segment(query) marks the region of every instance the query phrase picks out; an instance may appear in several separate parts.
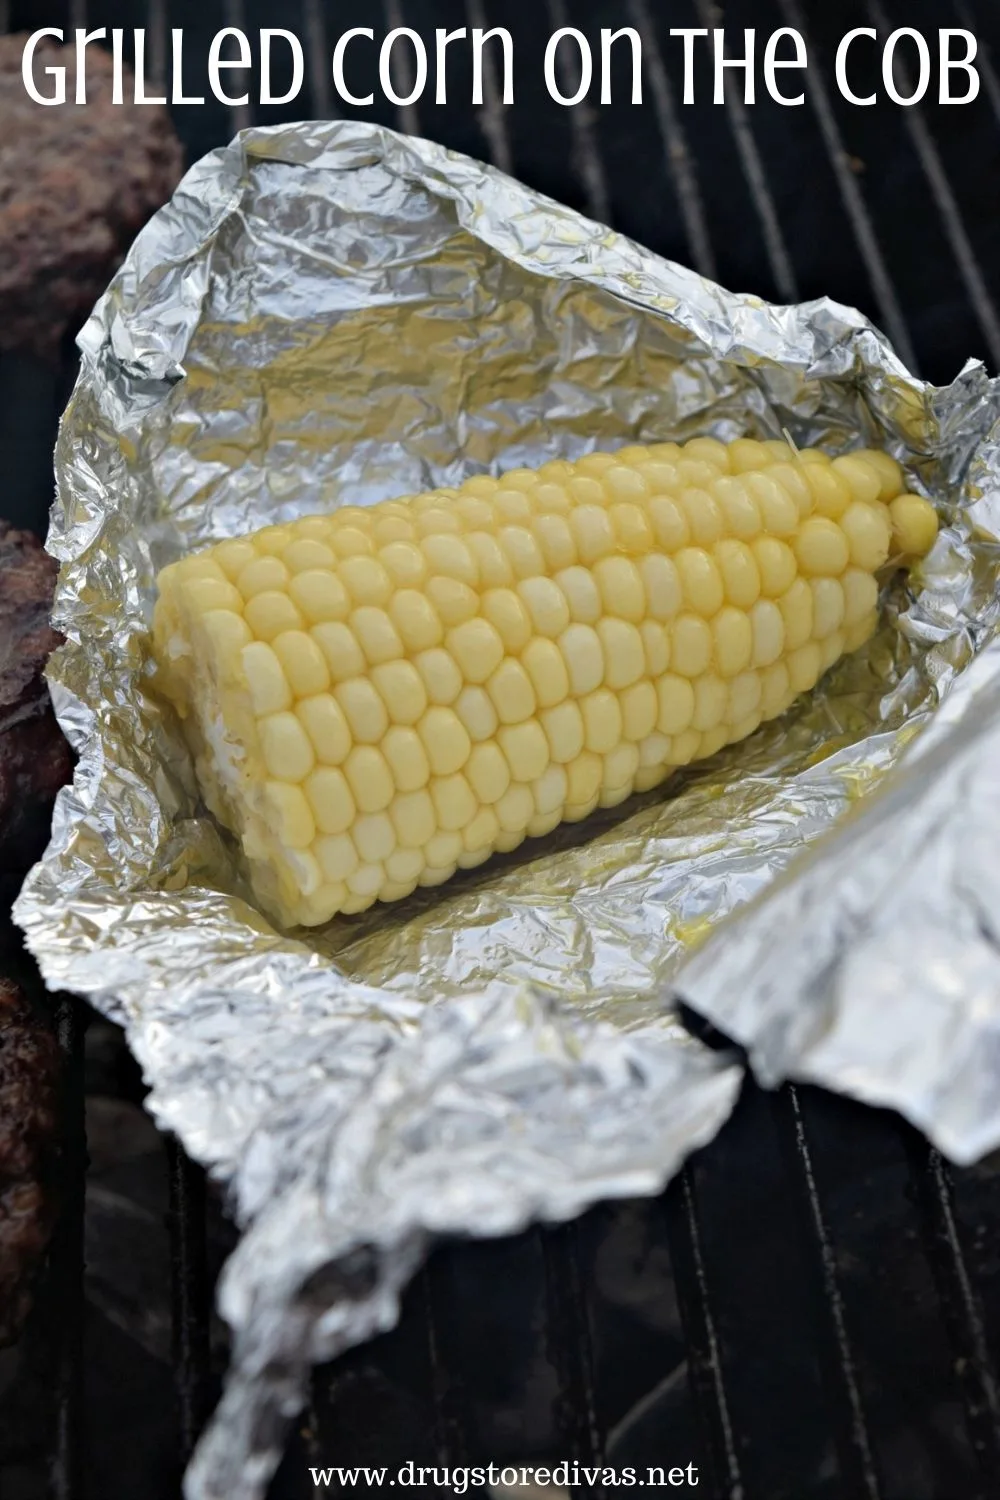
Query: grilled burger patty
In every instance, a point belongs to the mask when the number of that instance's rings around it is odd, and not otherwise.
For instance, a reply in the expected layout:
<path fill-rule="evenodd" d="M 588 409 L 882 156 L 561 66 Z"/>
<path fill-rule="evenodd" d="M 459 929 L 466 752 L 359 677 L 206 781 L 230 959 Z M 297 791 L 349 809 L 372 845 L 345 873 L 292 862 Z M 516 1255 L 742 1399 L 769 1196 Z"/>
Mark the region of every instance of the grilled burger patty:
<path fill-rule="evenodd" d="M 57 1124 L 58 1045 L 50 1027 L 38 1016 L 16 984 L 0 977 L 0 1346 L 16 1339 L 29 1309 L 33 1274 L 46 1247 L 52 1223 L 54 1205 L 48 1182 Z"/>
<path fill-rule="evenodd" d="M 54 356 L 65 333 L 74 329 L 88 314 L 140 228 L 170 195 L 182 174 L 182 152 L 165 106 L 112 103 L 112 56 L 95 46 L 87 48 L 87 103 L 76 105 L 75 49 L 45 38 L 36 49 L 33 68 L 40 79 L 49 67 L 66 68 L 66 103 L 43 108 L 28 97 L 21 74 L 26 33 L 0 37 L 0 348 L 31 351 L 45 358 Z M 132 76 L 126 67 L 124 98 L 132 97 Z"/>
<path fill-rule="evenodd" d="M 13 899 L 28 868 L 41 855 L 48 838 L 53 800 L 58 789 L 68 781 L 73 764 L 71 751 L 55 719 L 43 670 L 46 660 L 62 638 L 48 624 L 58 566 L 31 533 L 15 530 L 0 520 L 0 905 L 6 907 Z"/>

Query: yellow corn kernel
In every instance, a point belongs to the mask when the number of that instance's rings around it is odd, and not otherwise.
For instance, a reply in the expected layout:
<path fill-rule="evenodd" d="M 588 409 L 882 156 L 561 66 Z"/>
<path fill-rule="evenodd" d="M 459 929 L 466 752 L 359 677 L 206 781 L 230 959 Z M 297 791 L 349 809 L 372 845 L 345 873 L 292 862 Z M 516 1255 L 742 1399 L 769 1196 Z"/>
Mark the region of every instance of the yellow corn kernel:
<path fill-rule="evenodd" d="M 673 736 L 688 728 L 692 721 L 694 710 L 694 690 L 689 679 L 672 674 L 665 674 L 656 685 L 658 704 L 657 728 L 661 734 Z"/>
<path fill-rule="evenodd" d="M 616 695 L 607 688 L 601 688 L 585 696 L 579 703 L 583 718 L 585 743 L 587 749 L 596 753 L 606 754 L 622 739 L 622 723 L 621 712 Z"/>
<path fill-rule="evenodd" d="M 517 724 L 529 718 L 535 712 L 536 700 L 530 677 L 521 663 L 511 658 L 505 658 L 486 684 L 486 688 L 501 724 L 510 725 Z"/>
<path fill-rule="evenodd" d="M 351 827 L 356 815 L 356 805 L 345 775 L 339 769 L 319 767 L 307 779 L 303 787 L 317 827 L 322 833 L 331 834 L 342 833 Z"/>
<path fill-rule="evenodd" d="M 797 578 L 788 590 L 777 602 L 784 622 L 786 650 L 794 650 L 804 645 L 809 639 L 812 633 L 813 615 L 813 597 L 807 581 L 803 578 Z"/>
<path fill-rule="evenodd" d="M 388 613 L 405 648 L 411 652 L 434 648 L 444 639 L 444 630 L 441 620 L 427 596 L 413 589 L 400 589 L 388 604 Z"/>
<path fill-rule="evenodd" d="M 840 580 L 844 595 L 845 608 L 844 613 L 844 623 L 847 628 L 851 627 L 875 610 L 878 598 L 878 585 L 874 577 L 860 569 L 852 567 L 847 569 Z"/>
<path fill-rule="evenodd" d="M 744 481 L 748 495 L 752 497 L 758 509 L 763 529 L 769 536 L 780 538 L 790 537 L 797 531 L 800 521 L 799 508 L 786 489 L 767 473 L 753 473 L 747 475 Z"/>
<path fill-rule="evenodd" d="M 337 685 L 334 690 L 334 696 L 346 720 L 354 742 L 361 744 L 377 744 L 381 742 L 389 726 L 389 716 L 384 703 L 372 681 L 364 677 L 358 677 Z"/>
<path fill-rule="evenodd" d="M 854 498 L 859 501 L 873 505 L 881 499 L 882 479 L 875 467 L 868 463 L 863 453 L 854 453 L 835 458 L 831 466 L 838 475 L 845 480 Z"/>
<path fill-rule="evenodd" d="M 658 553 L 652 553 L 641 561 L 639 569 L 649 613 L 655 621 L 671 621 L 681 610 L 683 599 L 680 579 L 672 558 Z"/>
<path fill-rule="evenodd" d="M 315 757 L 309 738 L 297 717 L 288 710 L 268 715 L 258 721 L 258 731 L 263 759 L 271 777 L 294 783 L 301 782 L 314 767 Z"/>
<path fill-rule="evenodd" d="M 891 536 L 891 526 L 888 513 L 884 507 L 856 502 L 846 510 L 839 523 L 840 530 L 852 565 L 870 573 L 876 572 L 888 559 Z"/>
<path fill-rule="evenodd" d="M 295 705 L 295 711 L 309 737 L 317 761 L 322 765 L 340 765 L 346 757 L 351 747 L 351 733 L 342 709 L 334 697 L 329 694 L 321 694 L 314 697 L 304 698 Z"/>
<path fill-rule="evenodd" d="M 352 838 L 361 860 L 368 864 L 374 864 L 384 860 L 395 850 L 397 841 L 394 826 L 386 811 L 372 814 L 364 814 L 355 819 L 352 829 Z"/>
<path fill-rule="evenodd" d="M 531 719 L 523 723 L 503 726 L 498 730 L 498 743 L 508 763 L 512 778 L 516 781 L 530 781 L 541 775 L 549 761 L 548 745 L 545 734 L 537 720 Z"/>
<path fill-rule="evenodd" d="M 385 757 L 380 749 L 369 745 L 362 745 L 353 747 L 344 764 L 344 773 L 358 809 L 363 812 L 380 811 L 389 805 L 396 787 Z"/>
<path fill-rule="evenodd" d="M 622 734 L 628 742 L 638 742 L 652 732 L 657 720 L 659 708 L 656 690 L 651 681 L 640 681 L 619 694 L 619 701 L 622 719 Z"/>
<path fill-rule="evenodd" d="M 265 802 L 270 818 L 275 824 L 280 841 L 289 848 L 306 849 L 312 844 L 316 831 L 316 827 L 309 804 L 301 788 L 283 781 L 275 780 L 267 783 L 265 789 Z"/>
<path fill-rule="evenodd" d="M 475 814 L 478 804 L 467 779 L 460 772 L 446 776 L 432 778 L 429 789 L 439 828 L 447 831 L 462 830 Z"/>
<path fill-rule="evenodd" d="M 750 618 L 746 611 L 728 605 L 721 609 L 712 622 L 713 648 L 713 659 L 718 672 L 725 678 L 736 676 L 749 665 L 753 649 L 753 631 Z"/>
<path fill-rule="evenodd" d="M 461 769 L 467 760 L 472 748 L 468 733 L 452 709 L 439 706 L 431 706 L 416 727 L 423 743 L 432 774 L 436 776 L 446 776 Z"/>
<path fill-rule="evenodd" d="M 721 508 L 707 489 L 689 488 L 681 492 L 679 502 L 685 517 L 692 542 L 699 547 L 709 547 L 724 536 L 726 523 Z M 718 470 L 704 469 L 702 477 L 705 482 L 709 482 L 718 475 Z"/>
<path fill-rule="evenodd" d="M 414 664 L 423 682 L 430 703 L 445 705 L 453 703 L 463 688 L 462 676 L 452 656 L 443 648 L 432 648 L 418 654 L 414 659 Z"/>
<path fill-rule="evenodd" d="M 288 570 L 278 558 L 267 556 L 256 556 L 237 574 L 236 586 L 243 599 L 247 601 L 264 592 L 281 592 L 288 588 L 290 577 Z"/>
<path fill-rule="evenodd" d="M 594 625 L 601 618 L 603 605 L 594 572 L 581 566 L 571 566 L 557 574 L 555 580 L 566 598 L 572 622 Z"/>
<path fill-rule="evenodd" d="M 427 565 L 425 557 L 420 547 L 409 541 L 400 539 L 380 548 L 379 559 L 395 588 L 419 590 L 427 579 Z"/>
<path fill-rule="evenodd" d="M 547 739 L 551 760 L 564 764 L 573 760 L 583 750 L 584 730 L 582 715 L 577 702 L 565 702 L 555 707 L 542 711 L 538 717 Z"/>
<path fill-rule="evenodd" d="M 751 665 L 756 668 L 769 666 L 779 658 L 785 646 L 785 634 L 784 621 L 780 610 L 772 599 L 760 599 L 753 606 L 749 615 L 752 634 Z"/>
<path fill-rule="evenodd" d="M 476 744 L 472 749 L 465 767 L 465 774 L 480 803 L 489 805 L 498 801 L 508 789 L 511 781 L 510 769 L 506 758 L 496 742 Z"/>
<path fill-rule="evenodd" d="M 422 678 L 410 661 L 395 660 L 372 667 L 371 679 L 385 706 L 389 719 L 392 723 L 406 725 L 416 723 L 426 710 L 428 702 L 427 693 Z"/>
<path fill-rule="evenodd" d="M 557 644 L 551 640 L 540 636 L 530 641 L 521 656 L 521 663 L 529 678 L 537 705 L 544 708 L 553 706 L 563 701 L 569 693 L 569 677 L 564 658 Z M 600 622 L 606 625 L 613 622 Z"/>
<path fill-rule="evenodd" d="M 766 597 L 774 599 L 781 597 L 791 586 L 797 575 L 797 564 L 794 552 L 785 542 L 773 537 L 762 537 L 752 544 L 753 555 L 759 574 L 762 592 Z"/>
<path fill-rule="evenodd" d="M 813 636 L 819 640 L 823 640 L 839 629 L 844 620 L 845 608 L 844 592 L 839 580 L 832 578 L 814 578 L 809 581 L 813 599 Z"/>
<path fill-rule="evenodd" d="M 325 621 L 346 619 L 350 611 L 351 601 L 342 583 L 332 572 L 316 570 L 297 573 L 289 583 L 289 595 L 309 625 L 319 624 Z"/>
<path fill-rule="evenodd" d="M 712 730 L 723 721 L 729 704 L 729 694 L 726 682 L 709 672 L 701 676 L 694 685 L 694 709 L 691 726 L 703 733 Z"/>
<path fill-rule="evenodd" d="M 244 539 L 238 539 L 223 542 L 217 545 L 213 552 L 214 559 L 230 582 L 235 583 L 243 569 L 249 564 L 257 560 L 258 554 L 252 542 Z"/>
<path fill-rule="evenodd" d="M 728 684 L 728 707 L 725 716 L 731 724 L 739 724 L 754 713 L 760 706 L 763 694 L 762 675 L 756 671 L 747 671 L 730 680 Z"/>
<path fill-rule="evenodd" d="M 425 786 L 430 778 L 430 766 L 423 743 L 413 726 L 394 725 L 385 735 L 380 747 L 395 787 L 404 792 L 415 791 Z"/>
<path fill-rule="evenodd" d="M 762 575 L 752 548 L 744 542 L 728 537 L 717 543 L 713 549 L 715 562 L 721 576 L 725 598 L 729 604 L 741 609 L 749 609 L 759 597 L 762 589 Z M 763 539 L 757 546 L 765 545 L 770 539 Z"/>
<path fill-rule="evenodd" d="M 812 494 L 816 514 L 838 522 L 852 502 L 853 496 L 850 486 L 845 478 L 829 465 L 812 464 L 803 471 Z"/>
<path fill-rule="evenodd" d="M 254 595 L 247 602 L 244 609 L 244 619 L 258 640 L 271 641 L 282 632 L 301 629 L 306 623 L 287 592 L 265 591 Z"/>
<path fill-rule="evenodd" d="M 822 658 L 819 645 L 813 641 L 788 654 L 788 668 L 792 689 L 797 694 L 810 690 L 818 680 L 822 666 Z"/>
<path fill-rule="evenodd" d="M 638 681 L 645 671 L 645 655 L 642 637 L 635 625 L 623 619 L 607 617 L 599 622 L 596 629 L 602 648 L 605 665 L 604 681 L 609 688 L 616 689 L 625 688 Z"/>
<path fill-rule="evenodd" d="M 668 668 L 670 663 L 671 641 L 667 627 L 655 620 L 648 620 L 643 623 L 640 629 L 640 634 L 643 646 L 645 674 L 652 681 L 657 680 Z"/>
<path fill-rule="evenodd" d="M 310 634 L 319 646 L 326 660 L 329 672 L 334 682 L 340 682 L 359 675 L 366 669 L 367 663 L 355 636 L 346 622 L 330 621 L 312 627 Z"/>
<path fill-rule="evenodd" d="M 399 845 L 404 848 L 415 849 L 422 848 L 433 835 L 436 825 L 434 806 L 427 790 L 422 788 L 415 791 L 399 793 L 393 798 L 388 810 L 394 826 Z"/>
<path fill-rule="evenodd" d="M 364 605 L 351 612 L 349 622 L 369 667 L 400 658 L 404 649 L 401 637 L 387 612 L 378 606 Z"/>
<path fill-rule="evenodd" d="M 594 566 L 593 575 L 600 595 L 604 613 L 632 623 L 639 623 L 645 618 L 646 610 L 645 591 L 639 569 L 630 558 L 619 556 L 603 558 Z"/>
<path fill-rule="evenodd" d="M 487 740 L 495 734 L 499 721 L 494 705 L 485 688 L 478 686 L 469 686 L 461 692 L 454 705 L 455 711 L 472 741 L 477 742 Z"/>
<path fill-rule="evenodd" d="M 374 557 L 359 555 L 346 557 L 340 564 L 338 575 L 354 605 L 384 606 L 392 596 L 393 582 L 384 566 Z"/>
<path fill-rule="evenodd" d="M 839 525 L 828 518 L 816 516 L 808 518 L 802 525 L 794 540 L 794 549 L 800 569 L 804 576 L 837 576 L 847 567 L 849 559 L 849 548 L 844 532 Z"/>
<path fill-rule="evenodd" d="M 253 711 L 258 717 L 291 708 L 293 701 L 292 692 L 278 656 L 270 646 L 261 642 L 254 642 L 242 648 L 241 657 L 243 674 L 249 690 Z"/>
<path fill-rule="evenodd" d="M 570 623 L 569 605 L 558 584 L 546 577 L 533 577 L 521 581 L 517 587 L 517 592 L 529 614 L 533 633 L 553 638 L 557 638 Z"/>
<path fill-rule="evenodd" d="M 534 815 L 534 802 L 530 788 L 521 784 L 512 784 L 496 803 L 494 809 L 501 829 L 504 833 L 515 836 L 514 841 L 506 846 L 510 849 L 523 839 L 528 820 Z"/>
<path fill-rule="evenodd" d="M 708 552 L 700 548 L 685 548 L 680 551 L 674 559 L 680 579 L 684 604 L 690 610 L 704 618 L 710 618 L 716 614 L 724 602 L 723 584 L 718 568 Z"/>
<path fill-rule="evenodd" d="M 604 658 L 600 639 L 592 627 L 573 622 L 560 637 L 559 643 L 567 668 L 572 694 L 581 697 L 599 686 L 604 676 Z"/>
<path fill-rule="evenodd" d="M 532 625 L 526 606 L 517 593 L 509 589 L 491 589 L 482 596 L 481 605 L 483 616 L 493 626 L 500 638 L 505 651 L 513 655 L 519 654 L 532 638 Z"/>
<path fill-rule="evenodd" d="M 504 657 L 504 646 L 497 629 L 485 619 L 473 618 L 449 631 L 445 643 L 467 683 L 477 684 L 484 683 L 497 668 Z"/>
<path fill-rule="evenodd" d="M 324 542 L 304 535 L 301 539 L 293 540 L 282 552 L 282 562 L 292 575 L 315 570 L 331 570 L 336 564 L 336 555 Z"/>
<path fill-rule="evenodd" d="M 335 835 L 322 835 L 316 838 L 314 846 L 315 852 L 325 880 L 336 883 L 344 882 L 358 870 L 360 861 L 357 849 L 351 837 L 343 832 Z"/>
<path fill-rule="evenodd" d="M 713 643 L 712 631 L 704 619 L 692 614 L 683 614 L 675 620 L 671 629 L 670 659 L 673 671 L 689 678 L 695 678 L 707 671 L 712 657 Z"/>
<path fill-rule="evenodd" d="M 587 803 L 597 795 L 603 774 L 603 764 L 599 756 L 592 752 L 584 751 L 566 768 L 567 780 L 567 802 L 578 806 Z"/>

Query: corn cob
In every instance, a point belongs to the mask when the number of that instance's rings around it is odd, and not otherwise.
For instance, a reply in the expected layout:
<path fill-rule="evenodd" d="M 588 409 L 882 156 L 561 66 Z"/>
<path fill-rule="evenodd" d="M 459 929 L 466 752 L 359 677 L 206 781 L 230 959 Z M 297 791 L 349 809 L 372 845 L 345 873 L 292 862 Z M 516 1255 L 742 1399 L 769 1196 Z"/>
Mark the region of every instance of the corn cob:
<path fill-rule="evenodd" d="M 459 487 L 273 526 L 185 559 L 161 571 L 153 632 L 159 684 L 184 720 L 207 806 L 241 839 L 257 900 L 284 923 L 316 924 L 447 880 L 454 872 L 659 783 L 675 768 L 712 754 L 784 712 L 843 652 L 857 649 L 875 630 L 879 570 L 927 552 L 938 529 L 932 506 L 904 490 L 900 467 L 882 452 L 866 451 L 835 459 L 775 442 L 697 440 L 624 449 L 468 481 Z"/>

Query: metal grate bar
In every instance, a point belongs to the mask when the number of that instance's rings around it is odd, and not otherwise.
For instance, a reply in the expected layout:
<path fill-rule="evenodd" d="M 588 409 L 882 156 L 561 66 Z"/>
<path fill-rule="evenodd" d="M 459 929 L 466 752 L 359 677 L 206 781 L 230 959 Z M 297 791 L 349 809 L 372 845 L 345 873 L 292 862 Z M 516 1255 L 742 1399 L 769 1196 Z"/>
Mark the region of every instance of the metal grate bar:
<path fill-rule="evenodd" d="M 212 1405 L 210 1369 L 210 1325 L 211 1297 L 207 1255 L 206 1216 L 206 1186 L 204 1172 L 192 1163 L 173 1137 L 167 1139 L 172 1304 L 174 1339 L 173 1361 L 182 1453 L 184 1460 L 191 1454 Z"/>
<path fill-rule="evenodd" d="M 247 27 L 244 0 L 224 0 L 224 13 L 226 26 L 238 28 L 246 33 Z M 253 125 L 253 113 L 251 104 L 230 106 L 230 115 L 234 134 Z"/>
<path fill-rule="evenodd" d="M 877 237 L 874 224 L 855 176 L 848 163 L 847 154 L 821 70 L 811 72 L 807 96 L 817 120 L 852 230 L 872 285 L 883 325 L 898 353 L 911 372 L 917 373 L 917 360 L 898 298 Z M 806 38 L 808 34 L 799 0 L 778 0 L 786 20 Z"/>
<path fill-rule="evenodd" d="M 338 113 L 334 106 L 329 54 L 327 45 L 326 28 L 319 0 L 303 0 L 303 19 L 310 91 L 312 98 L 314 116 L 323 119 L 335 118 Z"/>
<path fill-rule="evenodd" d="M 586 101 L 570 108 L 570 121 L 574 144 L 574 163 L 578 178 L 584 191 L 587 213 L 592 219 L 605 224 L 610 222 L 611 214 L 610 197 L 602 162 L 595 141 L 592 112 Z M 569 22 L 565 0 L 547 0 L 547 6 L 553 31 L 568 26 Z M 565 62 L 566 52 L 562 48 L 555 62 L 564 93 L 571 93 L 579 84 L 579 76 L 571 76 Z"/>
<path fill-rule="evenodd" d="M 725 96 L 725 107 L 743 171 L 761 227 L 766 253 L 779 295 L 787 302 L 798 301 L 797 281 L 780 226 L 775 205 L 744 104 L 727 90 Z M 699 18 L 711 35 L 713 27 L 712 0 L 696 0 Z"/>
<path fill-rule="evenodd" d="M 423 1305 L 434 1417 L 434 1445 L 441 1465 L 464 1465 L 468 1462 L 466 1433 L 471 1429 L 463 1408 L 460 1385 L 451 1378 L 449 1361 L 442 1354 L 438 1332 L 439 1322 L 436 1310 L 447 1297 L 447 1288 L 442 1285 L 442 1267 L 440 1254 L 433 1256 L 419 1276 L 419 1287 Z"/>
<path fill-rule="evenodd" d="M 590 1328 L 578 1251 L 578 1228 L 573 1222 L 539 1231 L 544 1267 L 547 1309 L 546 1330 L 546 1354 L 559 1382 L 554 1412 L 556 1430 L 569 1446 L 569 1457 L 591 1466 L 600 1465 L 603 1459 L 603 1446 L 597 1420 Z M 599 1485 L 588 1492 L 598 1497 L 605 1493 Z"/>
<path fill-rule="evenodd" d="M 490 49 L 483 48 L 483 89 L 484 103 L 480 111 L 480 123 L 486 140 L 491 163 L 507 174 L 513 173 L 513 156 L 507 129 L 506 107 L 502 102 L 502 95 L 493 53 Z M 486 30 L 486 20 L 481 0 L 464 0 L 466 14 L 471 26 Z"/>
<path fill-rule="evenodd" d="M 646 0 L 627 0 L 630 21 L 642 38 L 657 125 L 674 185 L 694 266 L 705 278 L 716 279 L 716 264 L 696 172 L 674 100 L 672 85 L 659 48 L 653 23 Z"/>
<path fill-rule="evenodd" d="M 50 1252 L 50 1283 L 57 1306 L 54 1310 L 59 1339 L 54 1369 L 56 1426 L 51 1475 L 52 1500 L 79 1500 L 83 1493 L 83 1426 L 84 1234 L 87 1160 L 84 1087 L 84 1016 L 80 1004 L 68 995 L 60 997 L 56 1013 L 57 1036 L 64 1060 L 63 1117 L 63 1151 L 60 1176 L 60 1214 Z"/>
<path fill-rule="evenodd" d="M 411 93 L 416 80 L 411 65 L 410 54 L 403 49 L 394 48 L 392 56 L 393 70 L 396 76 L 393 80 L 394 91 L 403 94 Z M 421 135 L 420 118 L 416 103 L 406 105 L 396 106 L 399 122 L 398 128 L 406 134 Z M 385 12 L 387 25 L 392 30 L 402 27 L 405 23 L 399 0 L 385 0 Z"/>
<path fill-rule="evenodd" d="M 935 142 L 918 105 L 902 110 L 904 127 L 909 135 L 939 212 L 948 240 L 995 366 L 1000 367 L 1000 318 L 980 267 Z M 882 39 L 891 28 L 880 0 L 868 0 L 868 7 L 874 24 Z M 905 69 L 897 60 L 895 70 L 903 89 L 909 93 L 913 90 Z"/>
<path fill-rule="evenodd" d="M 151 76 L 160 83 L 167 78 L 166 60 L 167 56 L 167 20 L 165 0 L 147 0 L 146 35 L 147 57 Z"/>
<path fill-rule="evenodd" d="M 989 46 L 979 37 L 976 19 L 967 0 L 952 0 L 960 24 L 978 37 L 978 52 L 976 62 L 986 93 L 996 118 L 1000 123 L 1000 79 L 993 64 Z"/>
<path fill-rule="evenodd" d="M 942 1306 L 946 1327 L 955 1355 L 955 1371 L 964 1402 L 969 1435 L 985 1477 L 995 1481 L 1000 1471 L 1000 1388 L 990 1355 L 981 1307 L 971 1281 L 955 1216 L 952 1179 L 941 1155 L 914 1131 L 905 1127 L 909 1162 L 928 1258 Z"/>
<path fill-rule="evenodd" d="M 800 1202 L 806 1231 L 817 1252 L 813 1262 L 819 1267 L 818 1305 L 820 1327 L 825 1332 L 830 1357 L 822 1364 L 835 1415 L 839 1418 L 836 1440 L 845 1486 L 842 1499 L 878 1500 L 882 1493 L 875 1467 L 861 1398 L 859 1382 L 847 1329 L 843 1302 L 838 1281 L 835 1256 L 820 1198 L 799 1093 L 793 1085 L 787 1085 L 775 1098 L 782 1140 L 794 1146 L 790 1154 L 791 1171 Z M 836 1381 L 827 1378 L 834 1367 L 839 1375 Z"/>
<path fill-rule="evenodd" d="M 667 1234 L 677 1299 L 687 1348 L 690 1385 L 703 1430 L 707 1463 L 712 1478 L 712 1492 L 728 1500 L 744 1500 L 745 1495 L 723 1373 L 718 1337 L 709 1293 L 691 1168 L 686 1167 L 670 1186 L 664 1198 L 667 1220 Z"/>

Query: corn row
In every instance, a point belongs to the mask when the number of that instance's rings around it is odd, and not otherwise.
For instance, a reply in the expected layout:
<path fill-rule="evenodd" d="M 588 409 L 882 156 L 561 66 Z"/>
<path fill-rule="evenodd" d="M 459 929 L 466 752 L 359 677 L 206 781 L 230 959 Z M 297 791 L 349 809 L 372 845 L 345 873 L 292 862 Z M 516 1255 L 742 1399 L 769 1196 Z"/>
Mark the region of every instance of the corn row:
<path fill-rule="evenodd" d="M 208 806 L 241 840 L 258 900 L 283 922 L 314 924 L 445 881 L 455 872 L 659 783 L 675 768 L 711 755 L 786 710 L 843 652 L 857 649 L 875 630 L 879 569 L 927 551 L 937 531 L 933 509 L 904 490 L 900 467 L 883 453 L 867 451 L 833 459 L 776 442 L 700 440 L 641 446 L 466 481 L 460 488 L 314 516 L 221 544 L 162 570 L 153 631 L 160 686 L 183 717 Z"/>

